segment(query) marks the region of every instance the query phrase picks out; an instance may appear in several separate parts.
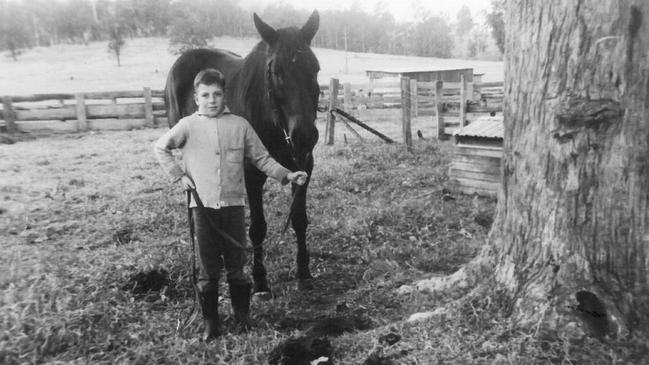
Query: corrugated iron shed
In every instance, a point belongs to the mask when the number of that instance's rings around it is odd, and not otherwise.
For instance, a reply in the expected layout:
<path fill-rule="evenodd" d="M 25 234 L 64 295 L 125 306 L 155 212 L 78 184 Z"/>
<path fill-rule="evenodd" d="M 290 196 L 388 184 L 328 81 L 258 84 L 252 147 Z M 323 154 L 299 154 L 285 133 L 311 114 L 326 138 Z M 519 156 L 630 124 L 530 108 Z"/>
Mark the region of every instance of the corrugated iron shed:
<path fill-rule="evenodd" d="M 464 68 L 444 67 L 440 67 L 430 68 L 418 66 L 410 67 L 405 67 L 391 67 L 371 69 L 367 69 L 366 72 L 379 72 L 392 74 L 413 73 L 434 72 L 457 71 L 461 71 L 472 70 L 472 68 Z"/>
<path fill-rule="evenodd" d="M 502 139 L 504 134 L 503 120 L 502 116 L 494 116 L 492 117 L 481 117 L 470 123 L 470 124 L 455 131 L 453 135 L 457 137 L 469 137 L 492 138 Z"/>
<path fill-rule="evenodd" d="M 371 69 L 365 71 L 370 80 L 370 81 L 386 77 L 408 77 L 415 80 L 423 82 L 429 82 L 439 80 L 446 82 L 460 82 L 460 75 L 463 75 L 466 82 L 473 82 L 473 68 L 442 68 L 428 69 L 421 67 L 393 67 L 395 68 Z"/>

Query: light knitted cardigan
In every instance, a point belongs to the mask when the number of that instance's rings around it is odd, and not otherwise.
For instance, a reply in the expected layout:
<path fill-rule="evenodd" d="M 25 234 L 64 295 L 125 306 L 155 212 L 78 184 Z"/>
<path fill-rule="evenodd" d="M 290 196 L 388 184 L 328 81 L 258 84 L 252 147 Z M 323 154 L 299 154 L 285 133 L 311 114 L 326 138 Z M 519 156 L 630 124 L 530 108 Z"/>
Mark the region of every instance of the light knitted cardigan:
<path fill-rule="evenodd" d="M 281 165 L 272 158 L 250 124 L 243 118 L 230 113 L 227 106 L 222 113 L 215 117 L 208 117 L 195 113 L 182 119 L 154 143 L 154 151 L 161 166 L 175 183 L 185 174 L 192 179 L 196 187 L 197 192 L 205 207 L 217 209 L 226 206 L 245 206 L 244 158 L 249 159 L 256 167 L 267 175 L 284 184 L 288 182 L 286 178 L 290 171 Z M 182 166 L 177 163 L 172 153 L 173 148 L 182 151 Z M 193 197 L 190 206 L 196 207 Z"/>

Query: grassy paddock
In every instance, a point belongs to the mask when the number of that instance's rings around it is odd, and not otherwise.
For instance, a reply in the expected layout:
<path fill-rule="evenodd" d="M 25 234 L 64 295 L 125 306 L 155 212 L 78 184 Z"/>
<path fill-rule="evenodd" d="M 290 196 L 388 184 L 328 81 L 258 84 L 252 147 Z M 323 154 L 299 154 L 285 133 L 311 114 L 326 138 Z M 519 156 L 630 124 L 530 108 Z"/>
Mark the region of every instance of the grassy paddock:
<path fill-rule="evenodd" d="M 332 339 L 336 364 L 361 364 L 371 355 L 383 364 L 478 363 L 640 363 L 647 359 L 646 344 L 631 340 L 570 342 L 545 331 L 530 331 L 507 324 L 502 315 L 501 298 L 490 292 L 463 299 L 457 315 L 444 315 L 414 325 L 403 320 L 413 313 L 437 308 L 448 300 L 442 296 L 419 293 L 397 296 L 395 289 L 419 279 L 450 273 L 472 258 L 486 241 L 487 229 L 476 223 L 476 218 L 493 215 L 495 201 L 466 195 L 443 200 L 451 145 L 430 139 L 415 141 L 415 152 L 407 154 L 401 145 L 386 145 L 374 138 L 361 145 L 339 123 L 336 146 L 316 146 L 316 165 L 307 203 L 311 225 L 307 234 L 316 289 L 298 293 L 295 280 L 295 245 L 291 234 L 280 236 L 290 200 L 288 188 L 271 181 L 266 187 L 265 201 L 269 232 L 266 244 L 267 265 L 275 296 L 270 301 L 253 303 L 254 329 L 246 334 L 230 333 L 210 345 L 196 340 L 201 321 L 194 321 L 187 330 L 176 331 L 178 322 L 184 320 L 193 304 L 188 268 L 190 252 L 183 192 L 166 181 L 151 153 L 151 144 L 164 129 L 56 135 L 0 146 L 0 321 L 0 364 L 24 363 L 247 364 L 265 363 L 269 352 L 287 338 L 300 334 L 313 319 L 351 313 L 362 315 L 368 326 Z M 391 137 L 399 138 L 398 112 L 368 112 L 360 117 Z M 388 333 L 400 334 L 402 340 L 391 346 L 380 347 L 378 339 Z M 219 311 L 229 314 L 229 300 L 225 294 Z M 141 275 L 152 272 L 161 274 L 145 282 Z M 425 136 L 432 136 L 425 121 L 420 128 Z"/>

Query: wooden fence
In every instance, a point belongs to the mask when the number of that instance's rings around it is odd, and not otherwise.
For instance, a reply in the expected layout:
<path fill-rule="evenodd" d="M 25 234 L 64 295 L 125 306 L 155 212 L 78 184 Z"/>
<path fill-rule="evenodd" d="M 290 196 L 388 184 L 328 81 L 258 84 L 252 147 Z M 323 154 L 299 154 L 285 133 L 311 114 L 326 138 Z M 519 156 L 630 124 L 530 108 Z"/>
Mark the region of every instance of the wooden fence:
<path fill-rule="evenodd" d="M 337 98 L 337 105 L 343 106 L 345 110 L 387 108 L 401 108 L 402 101 L 401 96 L 401 83 L 386 84 L 370 89 L 370 84 L 355 84 L 347 83 L 341 84 L 336 80 L 337 88 L 336 92 Z M 444 82 L 442 90 L 442 97 L 446 103 L 459 103 L 461 90 L 464 84 L 464 91 L 467 102 L 467 112 L 485 113 L 487 110 L 497 112 L 502 110 L 502 82 L 488 82 L 479 84 L 454 82 Z M 417 94 L 416 100 L 412 100 L 412 111 L 415 116 L 422 115 L 434 115 L 434 102 L 431 98 L 435 96 L 436 88 L 435 82 L 419 82 L 410 79 L 411 87 L 410 94 Z M 329 85 L 320 85 L 321 94 L 320 103 L 325 106 L 330 99 L 331 91 L 331 84 Z"/>
<path fill-rule="evenodd" d="M 0 129 L 8 132 L 44 130 L 69 132 L 73 131 L 133 129 L 148 126 L 166 125 L 165 105 L 163 99 L 163 91 L 146 88 L 140 91 L 123 91 L 56 94 L 44 94 L 2 97 L 2 109 L 0 113 Z M 401 80 L 401 84 L 374 86 L 371 90 L 369 84 L 341 84 L 333 78 L 330 85 L 321 85 L 320 104 L 331 111 L 337 108 L 348 113 L 355 109 L 378 108 L 401 108 L 405 101 L 410 111 L 408 115 L 412 118 L 431 117 L 437 128 L 439 138 L 447 137 L 453 129 L 486 113 L 497 113 L 502 111 L 502 83 L 469 84 L 465 83 L 419 82 L 412 80 Z M 332 145 L 334 124 L 330 113 L 326 113 L 328 120 L 325 141 Z M 407 132 L 404 126 L 404 140 L 408 141 Z"/>
<path fill-rule="evenodd" d="M 321 105 L 326 105 L 327 110 L 334 110 L 339 107 L 348 112 L 356 109 L 377 108 L 401 108 L 403 137 L 406 147 L 410 150 L 412 139 L 410 129 L 411 118 L 430 118 L 437 131 L 437 137 L 443 139 L 449 138 L 453 131 L 482 116 L 491 115 L 502 112 L 503 82 L 495 82 L 475 84 L 462 81 L 458 82 L 419 82 L 403 77 L 398 85 L 385 85 L 380 88 L 368 89 L 368 85 L 355 85 L 347 83 L 340 85 L 337 79 L 332 79 L 330 85 L 321 87 Z M 333 116 L 327 114 L 327 126 L 325 139 L 328 144 L 333 144 L 333 133 L 335 125 Z"/>
<path fill-rule="evenodd" d="M 8 132 L 45 130 L 66 132 L 92 130 L 120 130 L 138 128 L 166 123 L 165 109 L 162 91 L 152 90 L 147 87 L 140 91 L 93 92 L 69 94 L 42 94 L 19 96 L 2 96 L 3 107 L 0 111 L 0 128 L 4 128 Z"/>

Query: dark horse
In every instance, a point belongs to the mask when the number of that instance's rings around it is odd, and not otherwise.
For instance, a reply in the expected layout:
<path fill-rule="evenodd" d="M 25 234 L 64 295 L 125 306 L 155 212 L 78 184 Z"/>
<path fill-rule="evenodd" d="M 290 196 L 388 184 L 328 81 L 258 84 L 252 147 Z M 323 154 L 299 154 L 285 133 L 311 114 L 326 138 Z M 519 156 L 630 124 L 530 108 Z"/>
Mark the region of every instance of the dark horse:
<path fill-rule="evenodd" d="M 232 112 L 247 119 L 273 157 L 284 166 L 294 171 L 301 170 L 306 171 L 310 178 L 313 167 L 312 151 L 318 139 L 318 133 L 315 124 L 319 91 L 317 80 L 319 64 L 309 45 L 319 26 L 319 15 L 315 10 L 302 28 L 290 27 L 276 30 L 264 22 L 254 13 L 254 24 L 262 39 L 245 58 L 224 50 L 195 49 L 189 51 L 180 56 L 172 66 L 166 82 L 165 95 L 169 125 L 173 126 L 183 117 L 194 112 L 196 108 L 193 98 L 193 79 L 200 70 L 207 68 L 219 69 L 226 77 L 226 103 Z M 263 210 L 262 193 L 267 176 L 246 161 L 245 177 L 251 220 L 249 235 L 254 248 L 253 273 L 255 292 L 270 292 L 263 260 L 263 241 L 266 235 L 267 227 Z M 292 185 L 294 200 L 289 214 L 297 239 L 297 273 L 298 283 L 301 288 L 308 287 L 311 276 L 309 269 L 309 256 L 306 245 L 306 229 L 308 224 L 306 212 L 306 194 L 309 181 L 303 186 Z"/>

